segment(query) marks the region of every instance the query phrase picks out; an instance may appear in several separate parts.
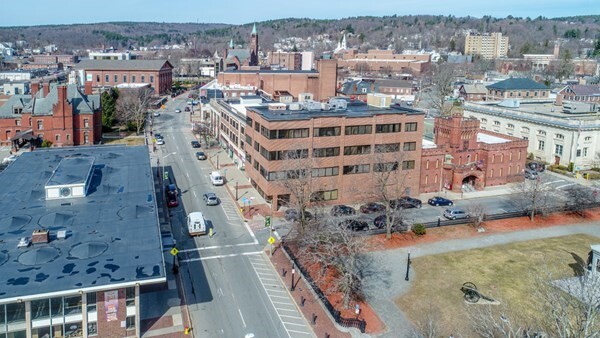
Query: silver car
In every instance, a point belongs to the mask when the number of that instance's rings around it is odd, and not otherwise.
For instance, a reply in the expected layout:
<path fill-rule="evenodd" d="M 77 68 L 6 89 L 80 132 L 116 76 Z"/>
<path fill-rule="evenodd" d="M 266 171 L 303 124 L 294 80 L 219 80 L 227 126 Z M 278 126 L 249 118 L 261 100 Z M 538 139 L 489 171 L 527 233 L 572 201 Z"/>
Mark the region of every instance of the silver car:
<path fill-rule="evenodd" d="M 205 200 L 206 205 L 218 205 L 219 203 L 219 198 L 213 193 L 205 193 L 203 196 L 204 202 Z"/>
<path fill-rule="evenodd" d="M 447 218 L 452 220 L 459 219 L 466 219 L 470 218 L 469 214 L 464 210 L 460 208 L 456 207 L 451 207 L 453 208 L 448 208 L 444 211 L 443 216 Z"/>

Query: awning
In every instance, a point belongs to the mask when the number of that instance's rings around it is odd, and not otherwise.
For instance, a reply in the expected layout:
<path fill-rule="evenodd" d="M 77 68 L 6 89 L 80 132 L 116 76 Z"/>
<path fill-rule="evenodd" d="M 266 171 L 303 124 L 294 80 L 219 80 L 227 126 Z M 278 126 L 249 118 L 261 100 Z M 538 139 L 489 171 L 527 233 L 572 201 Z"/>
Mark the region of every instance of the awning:
<path fill-rule="evenodd" d="M 18 139 L 32 140 L 36 138 L 37 137 L 33 136 L 32 129 L 28 129 L 28 130 L 18 132 L 15 136 L 10 139 L 11 141 L 20 140 Z"/>

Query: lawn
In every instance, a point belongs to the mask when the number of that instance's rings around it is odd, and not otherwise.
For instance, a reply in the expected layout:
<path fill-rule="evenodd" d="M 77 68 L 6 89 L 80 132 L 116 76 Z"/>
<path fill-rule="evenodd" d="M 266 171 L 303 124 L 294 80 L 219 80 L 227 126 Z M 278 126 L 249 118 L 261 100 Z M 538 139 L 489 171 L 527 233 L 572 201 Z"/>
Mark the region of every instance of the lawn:
<path fill-rule="evenodd" d="M 600 242 L 600 238 L 584 235 L 569 236 L 523 242 L 487 248 L 414 258 L 412 264 L 415 274 L 410 291 L 394 301 L 414 324 L 426 315 L 430 305 L 438 312 L 441 326 L 445 328 L 442 332 L 445 336 L 461 333 L 465 336 L 472 336 L 468 330 L 467 307 L 476 308 L 483 305 L 466 305 L 460 288 L 465 281 L 473 282 L 483 294 L 501 302 L 503 310 L 505 305 L 517 317 L 528 319 L 533 324 L 540 315 L 540 301 L 534 297 L 536 271 L 552 270 L 557 278 L 574 276 L 578 261 L 585 262 L 591 245 Z"/>
<path fill-rule="evenodd" d="M 124 144 L 130 146 L 140 145 L 144 145 L 145 143 L 144 137 L 143 135 L 141 136 L 128 136 L 121 138 L 103 138 L 103 144 L 109 144 L 113 145 L 120 144 Z"/>

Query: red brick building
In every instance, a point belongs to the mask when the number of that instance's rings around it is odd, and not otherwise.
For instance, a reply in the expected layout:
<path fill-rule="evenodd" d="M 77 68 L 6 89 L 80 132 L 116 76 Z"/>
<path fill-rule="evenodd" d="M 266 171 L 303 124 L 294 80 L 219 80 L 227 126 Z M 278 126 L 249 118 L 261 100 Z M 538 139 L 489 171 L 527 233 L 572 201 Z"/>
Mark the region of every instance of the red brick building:
<path fill-rule="evenodd" d="M 246 173 L 254 187 L 277 209 L 293 201 L 294 196 L 280 181 L 286 179 L 289 171 L 300 170 L 303 164 L 310 168 L 311 184 L 319 188 L 313 188 L 312 198 L 326 204 L 354 203 L 377 200 L 376 177 L 385 171 L 390 171 L 396 184 L 390 184 L 388 190 L 392 197 L 419 194 L 421 146 L 424 115 L 418 111 L 399 107 L 387 108 L 370 107 L 363 104 L 349 105 L 347 109 L 315 109 L 315 101 L 303 109 L 296 108 L 289 110 L 283 103 L 274 103 L 266 107 L 247 107 L 246 139 L 244 144 Z M 332 99 L 327 106 L 331 107 L 335 104 Z M 289 160 L 290 153 L 298 157 Z"/>
<path fill-rule="evenodd" d="M 267 70 L 228 70 L 218 73 L 218 80 L 219 84 L 226 86 L 238 85 L 243 86 L 251 86 L 256 88 L 256 90 L 262 90 L 272 95 L 277 91 L 287 91 L 297 99 L 300 93 L 313 93 L 315 100 L 325 100 L 336 95 L 337 68 L 337 64 L 335 60 L 322 60 L 317 61 L 317 71 Z"/>
<path fill-rule="evenodd" d="M 17 148 L 27 141 L 37 144 L 45 140 L 51 141 L 54 146 L 69 146 L 97 144 L 101 141 L 102 123 L 100 95 L 91 95 L 91 84 L 87 85 L 84 94 L 74 85 L 61 85 L 33 82 L 31 86 L 31 95 L 15 95 L 0 107 L 0 144 Z"/>
<path fill-rule="evenodd" d="M 91 81 L 93 87 L 114 87 L 120 84 L 138 84 L 149 83 L 157 95 L 164 95 L 171 91 L 172 83 L 172 71 L 173 67 L 169 61 L 163 60 L 83 60 L 76 65 L 76 69 L 84 71 L 84 78 L 79 80 L 81 83 Z"/>
<path fill-rule="evenodd" d="M 289 52 L 277 51 L 275 52 L 269 52 L 267 57 L 267 61 L 270 66 L 277 65 L 283 68 L 290 70 L 302 70 L 302 54 L 298 52 Z"/>
<path fill-rule="evenodd" d="M 439 191 L 446 189 L 457 192 L 475 190 L 481 190 L 485 187 L 490 186 L 502 185 L 524 180 L 523 172 L 527 155 L 528 141 L 521 139 L 493 132 L 480 129 L 479 120 L 463 118 L 459 113 L 451 117 L 436 117 L 434 130 L 435 142 L 425 142 L 422 150 L 420 186 L 421 193 Z"/>
<path fill-rule="evenodd" d="M 337 55 L 338 61 L 338 66 L 354 72 L 358 71 L 363 72 L 371 72 L 386 71 L 408 73 L 418 75 L 427 71 L 431 64 L 431 55 L 427 54 L 397 54 L 392 50 L 368 50 L 367 53 L 360 53 L 355 49 L 347 49 Z"/>

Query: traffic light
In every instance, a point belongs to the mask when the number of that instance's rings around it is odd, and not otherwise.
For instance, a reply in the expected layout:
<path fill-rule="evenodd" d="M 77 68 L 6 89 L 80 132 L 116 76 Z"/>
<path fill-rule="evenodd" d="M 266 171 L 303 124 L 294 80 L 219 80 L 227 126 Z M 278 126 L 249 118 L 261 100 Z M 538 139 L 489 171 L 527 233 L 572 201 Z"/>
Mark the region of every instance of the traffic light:
<path fill-rule="evenodd" d="M 164 171 L 163 175 L 163 179 L 166 180 L 170 179 L 169 178 L 168 173 L 167 171 Z"/>
<path fill-rule="evenodd" d="M 265 227 L 270 227 L 271 223 L 271 218 L 270 216 L 266 216 L 265 219 Z"/>

